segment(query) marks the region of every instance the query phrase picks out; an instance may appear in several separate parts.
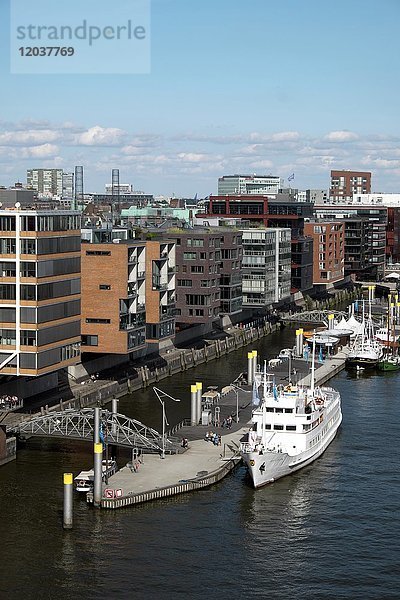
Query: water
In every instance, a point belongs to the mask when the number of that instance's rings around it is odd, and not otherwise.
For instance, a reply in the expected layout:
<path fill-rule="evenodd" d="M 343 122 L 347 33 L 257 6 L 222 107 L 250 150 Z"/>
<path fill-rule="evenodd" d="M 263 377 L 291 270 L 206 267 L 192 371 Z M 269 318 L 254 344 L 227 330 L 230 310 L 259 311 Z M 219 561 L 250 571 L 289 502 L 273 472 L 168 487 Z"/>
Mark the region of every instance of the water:
<path fill-rule="evenodd" d="M 354 377 L 343 372 L 330 382 L 343 394 L 343 424 L 337 437 L 321 458 L 312 465 L 268 487 L 255 491 L 246 484 L 245 470 L 241 467 L 219 484 L 195 493 L 113 512 L 93 510 L 80 498 L 75 498 L 73 531 L 62 531 L 62 472 L 72 470 L 76 473 L 90 464 L 89 445 L 81 443 L 32 440 L 20 451 L 18 460 L 0 469 L 0 504 L 2 549 L 0 560 L 0 590 L 2 598 L 65 599 L 69 598 L 202 599 L 213 596 L 223 600 L 240 598 L 303 599 L 398 599 L 400 574 L 399 511 L 399 464 L 398 427 L 400 407 L 398 396 L 400 373 Z M 196 380 L 203 380 L 205 385 L 229 383 L 245 367 L 247 348 L 218 361 L 209 363 L 159 384 L 162 389 L 183 400 L 167 406 L 170 424 L 187 415 L 190 402 L 188 386 Z M 161 420 L 161 408 L 152 391 L 147 391 L 121 401 L 120 410 L 159 428 Z M 272 356 L 293 337 L 293 332 L 286 332 L 281 336 L 266 338 L 257 345 L 261 355 Z"/>

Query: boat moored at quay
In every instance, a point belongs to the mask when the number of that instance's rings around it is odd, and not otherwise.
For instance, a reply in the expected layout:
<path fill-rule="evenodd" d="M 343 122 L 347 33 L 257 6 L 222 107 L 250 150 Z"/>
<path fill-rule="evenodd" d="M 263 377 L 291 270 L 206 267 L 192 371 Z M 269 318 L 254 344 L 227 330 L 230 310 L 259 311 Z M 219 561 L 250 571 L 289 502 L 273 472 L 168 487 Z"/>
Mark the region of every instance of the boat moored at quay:
<path fill-rule="evenodd" d="M 271 483 L 308 465 L 320 456 L 333 440 L 342 420 L 340 393 L 331 387 L 313 387 L 313 373 L 310 387 L 299 385 L 276 386 L 273 379 L 265 373 L 255 375 L 255 388 L 258 392 L 261 388 L 261 399 L 252 412 L 252 427 L 241 443 L 241 455 L 246 465 L 255 488 Z M 255 398 L 259 397 L 257 392 Z"/>

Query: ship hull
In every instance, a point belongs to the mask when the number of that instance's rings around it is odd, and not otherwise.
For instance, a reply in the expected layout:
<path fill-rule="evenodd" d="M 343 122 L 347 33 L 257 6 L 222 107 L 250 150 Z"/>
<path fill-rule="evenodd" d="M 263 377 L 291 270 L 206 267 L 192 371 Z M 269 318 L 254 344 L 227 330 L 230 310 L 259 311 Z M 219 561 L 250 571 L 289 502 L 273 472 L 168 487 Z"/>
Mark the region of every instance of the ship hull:
<path fill-rule="evenodd" d="M 354 357 L 348 357 L 345 362 L 345 367 L 348 369 L 373 369 L 377 367 L 378 363 L 378 358 Z"/>
<path fill-rule="evenodd" d="M 265 450 L 261 453 L 257 451 L 253 452 L 242 452 L 242 458 L 247 467 L 254 487 L 259 488 L 274 482 L 276 480 L 291 474 L 310 464 L 323 454 L 326 449 L 334 439 L 342 419 L 340 414 L 340 419 L 325 436 L 321 443 L 309 450 L 295 456 L 291 456 L 285 453 Z"/>

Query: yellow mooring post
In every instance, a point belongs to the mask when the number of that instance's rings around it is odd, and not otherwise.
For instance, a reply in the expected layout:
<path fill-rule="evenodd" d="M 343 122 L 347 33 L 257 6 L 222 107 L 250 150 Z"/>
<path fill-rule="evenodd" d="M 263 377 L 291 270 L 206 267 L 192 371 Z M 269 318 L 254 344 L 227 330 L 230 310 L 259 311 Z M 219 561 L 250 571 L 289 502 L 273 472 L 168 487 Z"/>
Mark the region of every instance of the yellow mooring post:
<path fill-rule="evenodd" d="M 250 351 L 247 356 L 248 360 L 247 373 L 248 385 L 252 385 L 253 381 L 253 370 L 254 372 L 253 365 L 253 353 L 254 352 Z"/>
<path fill-rule="evenodd" d="M 64 473 L 63 477 L 64 491 L 63 514 L 63 529 L 72 529 L 73 523 L 73 473 Z"/>
<path fill-rule="evenodd" d="M 103 447 L 102 443 L 95 443 L 94 446 L 94 492 L 93 501 L 95 507 L 101 507 L 102 489 L 102 465 Z"/>

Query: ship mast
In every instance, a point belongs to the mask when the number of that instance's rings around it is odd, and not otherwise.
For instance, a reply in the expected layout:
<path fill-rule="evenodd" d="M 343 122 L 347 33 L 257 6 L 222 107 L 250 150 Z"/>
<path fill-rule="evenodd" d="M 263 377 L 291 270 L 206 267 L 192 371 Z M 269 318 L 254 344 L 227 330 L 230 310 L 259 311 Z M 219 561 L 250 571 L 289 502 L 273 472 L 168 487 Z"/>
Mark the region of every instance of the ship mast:
<path fill-rule="evenodd" d="M 315 358 L 316 340 L 315 342 L 316 331 L 314 330 L 313 340 L 312 353 L 311 377 L 311 384 L 310 389 L 312 397 L 313 397 L 314 393 L 315 383 Z"/>

